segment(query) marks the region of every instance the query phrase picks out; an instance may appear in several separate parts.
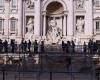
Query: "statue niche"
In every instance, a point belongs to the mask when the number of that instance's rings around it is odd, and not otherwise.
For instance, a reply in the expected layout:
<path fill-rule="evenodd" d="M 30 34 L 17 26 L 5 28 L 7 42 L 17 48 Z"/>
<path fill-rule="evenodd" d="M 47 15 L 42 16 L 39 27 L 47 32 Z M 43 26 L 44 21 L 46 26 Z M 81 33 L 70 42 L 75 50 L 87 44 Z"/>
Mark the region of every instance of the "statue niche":
<path fill-rule="evenodd" d="M 85 26 L 84 16 L 77 16 L 76 19 L 76 30 L 79 34 L 80 33 L 84 32 L 84 24 Z"/>
<path fill-rule="evenodd" d="M 31 39 L 34 33 L 34 19 L 31 17 L 30 17 L 27 22 L 26 27 L 26 32 L 25 36 L 27 39 Z"/>
<path fill-rule="evenodd" d="M 53 43 L 57 43 L 59 40 L 60 38 L 61 40 L 61 30 L 58 26 L 57 28 L 57 24 L 56 20 L 50 20 L 48 24 L 49 26 L 47 33 L 47 40 L 48 40 Z"/>

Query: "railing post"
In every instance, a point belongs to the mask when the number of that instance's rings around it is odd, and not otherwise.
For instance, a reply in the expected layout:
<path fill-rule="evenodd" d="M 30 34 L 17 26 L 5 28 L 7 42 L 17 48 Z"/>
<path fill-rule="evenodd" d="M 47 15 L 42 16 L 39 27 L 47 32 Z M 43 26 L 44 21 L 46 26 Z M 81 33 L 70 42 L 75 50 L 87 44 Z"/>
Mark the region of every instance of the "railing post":
<path fill-rule="evenodd" d="M 52 80 L 52 71 L 50 71 L 50 80 Z"/>
<path fill-rule="evenodd" d="M 3 74 L 3 80 L 5 80 L 5 70 L 4 69 L 2 70 Z"/>
<path fill-rule="evenodd" d="M 5 80 L 5 65 L 3 65 L 2 70 L 2 80 Z"/>

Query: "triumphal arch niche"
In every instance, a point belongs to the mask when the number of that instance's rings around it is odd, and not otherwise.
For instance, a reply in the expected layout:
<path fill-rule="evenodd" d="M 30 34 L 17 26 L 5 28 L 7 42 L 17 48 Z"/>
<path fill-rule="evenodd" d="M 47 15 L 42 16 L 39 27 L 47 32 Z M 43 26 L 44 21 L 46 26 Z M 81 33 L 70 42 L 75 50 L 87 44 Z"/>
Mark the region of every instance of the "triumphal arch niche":
<path fill-rule="evenodd" d="M 43 15 L 43 19 L 44 17 L 43 24 L 43 36 L 47 37 L 46 38 L 46 41 L 49 43 L 57 43 L 61 42 L 61 41 L 64 35 L 65 37 L 67 33 L 66 31 L 68 30 L 66 30 L 67 24 L 66 26 L 67 22 L 67 14 L 64 13 L 66 12 L 62 3 L 55 1 L 54 1 L 50 3 L 46 6 L 45 12 L 44 10 Z"/>

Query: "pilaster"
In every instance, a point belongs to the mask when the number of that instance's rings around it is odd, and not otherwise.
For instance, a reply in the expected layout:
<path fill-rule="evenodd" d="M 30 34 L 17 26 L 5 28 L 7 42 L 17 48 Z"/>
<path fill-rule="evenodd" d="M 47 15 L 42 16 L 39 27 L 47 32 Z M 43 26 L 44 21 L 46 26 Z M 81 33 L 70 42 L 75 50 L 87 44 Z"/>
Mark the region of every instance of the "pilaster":
<path fill-rule="evenodd" d="M 69 9 L 69 11 L 67 19 L 68 19 L 67 22 L 67 36 L 73 36 L 74 30 L 73 25 L 74 25 L 73 21 L 74 21 L 73 17 L 74 19 L 73 10 L 73 0 L 70 0 Z"/>
<path fill-rule="evenodd" d="M 18 31 L 17 36 L 21 36 L 21 31 L 23 26 L 22 25 L 23 21 L 22 23 L 23 20 L 22 15 L 22 10 L 23 12 L 22 8 L 23 10 L 22 5 L 22 0 L 18 0 L 18 4 L 19 2 L 18 7 L 18 16 L 19 14 L 18 18 L 18 22 L 17 33 Z"/>
<path fill-rule="evenodd" d="M 93 34 L 93 5 L 92 7 L 93 3 L 92 5 L 92 0 L 88 0 L 87 2 L 86 0 L 86 9 L 85 22 L 85 35 L 92 36 Z"/>
<path fill-rule="evenodd" d="M 41 4 L 40 6 L 40 0 L 35 0 L 35 14 L 34 27 L 34 35 L 36 36 L 40 36 L 40 26 L 41 28 L 40 21 L 40 17 L 41 11 L 40 13 L 40 8 Z"/>

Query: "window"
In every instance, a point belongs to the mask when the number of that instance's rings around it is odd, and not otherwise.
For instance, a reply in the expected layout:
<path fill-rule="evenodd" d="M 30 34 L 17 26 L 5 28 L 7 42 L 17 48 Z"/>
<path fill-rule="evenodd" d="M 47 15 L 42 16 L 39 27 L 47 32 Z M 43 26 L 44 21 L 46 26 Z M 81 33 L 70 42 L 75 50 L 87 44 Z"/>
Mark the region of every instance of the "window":
<path fill-rule="evenodd" d="M 4 30 L 3 29 L 3 21 L 5 20 L 1 19 L 0 20 L 0 31 Z"/>
<path fill-rule="evenodd" d="M 11 26 L 10 30 L 13 31 L 17 30 L 16 29 L 17 21 L 17 19 L 11 19 Z"/>
<path fill-rule="evenodd" d="M 17 6 L 17 0 L 12 0 L 12 8 L 16 8 Z"/>
<path fill-rule="evenodd" d="M 94 0 L 95 7 L 100 7 L 100 0 Z"/>
<path fill-rule="evenodd" d="M 96 21 L 96 31 L 100 30 L 100 21 Z"/>
<path fill-rule="evenodd" d="M 0 0 L 0 8 L 4 6 L 4 0 Z"/>

